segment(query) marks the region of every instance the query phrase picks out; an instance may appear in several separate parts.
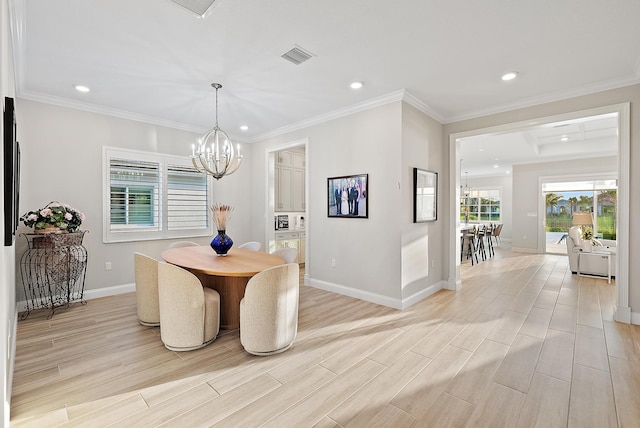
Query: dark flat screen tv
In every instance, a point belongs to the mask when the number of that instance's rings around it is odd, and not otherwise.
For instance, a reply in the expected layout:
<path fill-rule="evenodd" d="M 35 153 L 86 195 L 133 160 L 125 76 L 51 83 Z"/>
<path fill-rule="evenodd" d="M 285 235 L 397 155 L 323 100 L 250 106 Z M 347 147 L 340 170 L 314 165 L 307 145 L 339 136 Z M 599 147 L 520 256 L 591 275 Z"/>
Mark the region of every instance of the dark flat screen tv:
<path fill-rule="evenodd" d="M 15 108 L 14 99 L 9 97 L 5 97 L 3 118 L 4 140 L 4 207 L 4 245 L 9 246 L 13 245 L 18 222 L 20 175 L 20 150 L 16 135 L 17 127 L 15 117 Z"/>

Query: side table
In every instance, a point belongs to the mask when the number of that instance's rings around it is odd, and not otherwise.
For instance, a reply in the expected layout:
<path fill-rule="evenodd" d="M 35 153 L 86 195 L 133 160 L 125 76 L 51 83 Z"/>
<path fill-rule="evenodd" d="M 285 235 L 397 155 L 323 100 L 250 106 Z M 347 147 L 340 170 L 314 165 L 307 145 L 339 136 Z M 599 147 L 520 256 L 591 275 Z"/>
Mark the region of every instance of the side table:
<path fill-rule="evenodd" d="M 600 251 L 582 252 L 582 251 L 578 253 L 577 264 L 577 274 L 580 276 L 587 276 L 591 277 L 595 275 L 581 274 L 580 266 L 581 258 L 584 257 L 593 256 L 602 257 L 606 257 L 607 261 L 607 272 L 608 284 L 611 284 L 611 252 Z"/>
<path fill-rule="evenodd" d="M 27 241 L 28 248 L 21 258 L 21 274 L 26 303 L 21 319 L 26 319 L 31 311 L 35 309 L 51 309 L 51 313 L 46 318 L 50 319 L 53 315 L 56 308 L 77 301 L 86 304 L 83 298 L 87 261 L 87 250 L 82 244 L 85 230 L 71 233 L 62 233 L 38 234 L 34 233 L 22 234 Z"/>

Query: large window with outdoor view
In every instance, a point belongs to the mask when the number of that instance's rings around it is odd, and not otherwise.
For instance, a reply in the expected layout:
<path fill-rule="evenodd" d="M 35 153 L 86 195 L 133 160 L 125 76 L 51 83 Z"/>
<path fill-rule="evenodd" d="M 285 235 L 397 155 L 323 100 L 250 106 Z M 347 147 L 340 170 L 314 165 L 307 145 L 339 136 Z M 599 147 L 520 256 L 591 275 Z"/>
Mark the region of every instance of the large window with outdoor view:
<path fill-rule="evenodd" d="M 460 202 L 460 215 L 461 221 L 501 222 L 501 189 L 471 189 L 462 195 Z"/>
<path fill-rule="evenodd" d="M 177 156 L 104 147 L 103 153 L 104 224 L 103 237 L 104 242 L 121 242 L 141 240 L 207 236 L 213 233 L 208 210 L 210 198 L 210 185 L 207 176 L 195 170 L 188 158 Z"/>
<path fill-rule="evenodd" d="M 546 232 L 567 233 L 572 224 L 573 215 L 578 212 L 592 213 L 594 221 L 594 236 L 601 239 L 616 239 L 617 197 L 617 181 L 613 179 L 607 180 L 597 180 L 571 181 L 557 183 L 543 183 L 542 189 L 544 194 L 546 207 L 545 212 Z"/>

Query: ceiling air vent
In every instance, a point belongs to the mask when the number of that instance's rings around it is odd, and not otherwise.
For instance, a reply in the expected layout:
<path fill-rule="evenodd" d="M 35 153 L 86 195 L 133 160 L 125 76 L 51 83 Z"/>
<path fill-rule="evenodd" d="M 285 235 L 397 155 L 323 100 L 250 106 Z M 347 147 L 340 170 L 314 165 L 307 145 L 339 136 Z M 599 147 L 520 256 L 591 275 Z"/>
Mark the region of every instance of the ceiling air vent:
<path fill-rule="evenodd" d="M 217 0 L 170 0 L 177 4 L 194 13 L 200 17 L 204 17 L 213 5 Z"/>
<path fill-rule="evenodd" d="M 299 47 L 296 46 L 282 55 L 280 56 L 294 64 L 298 65 L 310 59 L 313 55 Z"/>

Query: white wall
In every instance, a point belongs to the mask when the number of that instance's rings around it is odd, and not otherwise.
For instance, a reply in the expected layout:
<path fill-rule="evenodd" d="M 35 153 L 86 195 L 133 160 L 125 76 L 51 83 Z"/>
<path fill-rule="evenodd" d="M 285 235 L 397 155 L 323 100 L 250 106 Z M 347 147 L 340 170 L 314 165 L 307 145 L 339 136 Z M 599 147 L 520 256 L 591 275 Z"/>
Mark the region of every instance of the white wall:
<path fill-rule="evenodd" d="M 540 239 L 540 231 L 544 226 L 544 219 L 539 216 L 540 184 L 539 178 L 554 176 L 608 173 L 617 171 L 617 157 L 603 157 L 595 159 L 584 159 L 568 161 L 551 162 L 513 166 L 513 185 L 514 189 L 513 206 L 513 227 L 515 232 L 512 241 L 512 248 L 516 250 L 540 252 L 544 250 L 544 246 Z"/>
<path fill-rule="evenodd" d="M 403 300 L 408 304 L 422 297 L 436 286 L 441 289 L 440 282 L 443 278 L 443 269 L 445 254 L 442 250 L 445 223 L 442 216 L 446 213 L 444 205 L 438 204 L 437 222 L 413 223 L 413 167 L 438 172 L 438 196 L 442 195 L 446 188 L 443 184 L 442 166 L 444 162 L 443 147 L 441 143 L 443 138 L 442 125 L 410 105 L 402 103 L 402 196 L 401 200 L 402 216 L 399 220 L 402 234 L 402 274 L 401 283 Z"/>
<path fill-rule="evenodd" d="M 626 87 L 539 105 L 505 112 L 479 118 L 471 119 L 448 124 L 444 126 L 445 143 L 448 148 L 450 134 L 455 134 L 524 121 L 530 121 L 535 119 L 628 102 L 631 106 L 630 129 L 631 140 L 630 155 L 630 187 L 629 212 L 640 212 L 640 84 Z M 629 303 L 635 323 L 640 323 L 640 264 L 634 263 L 631 256 L 629 270 Z M 631 239 L 629 251 L 631 255 L 640 253 L 640 241 Z M 640 234 L 640 225 L 636 222 L 631 222 L 628 235 L 632 237 Z M 515 197 L 517 187 L 514 181 L 514 205 L 518 204 Z M 514 211 L 514 231 L 517 227 L 516 222 L 516 214 Z M 522 245 L 521 242 L 514 242 L 513 246 Z M 527 248 L 534 248 L 531 244 Z"/>
<path fill-rule="evenodd" d="M 84 244 L 88 251 L 88 266 L 85 287 L 91 297 L 91 290 L 134 283 L 133 253 L 139 251 L 157 258 L 171 241 L 162 240 L 104 244 L 102 240 L 102 146 L 111 146 L 146 151 L 182 155 L 189 155 L 192 142 L 199 136 L 192 133 L 93 113 L 20 99 L 17 103 L 18 113 L 19 135 L 22 151 L 22 188 L 20 206 L 20 213 L 41 207 L 52 201 L 67 203 L 85 213 L 86 219 L 81 228 L 90 232 L 85 235 Z M 250 220 L 251 156 L 245 156 L 244 165 L 236 173 L 213 184 L 214 202 L 221 202 L 233 205 L 235 209 L 228 231 L 229 235 L 238 243 L 251 240 L 248 224 Z M 15 253 L 19 255 L 27 249 L 24 239 L 19 238 Z M 19 301 L 23 295 L 21 281 L 18 277 Z M 192 239 L 206 245 L 211 238 Z M 105 264 L 109 260 L 112 264 L 112 270 L 105 271 Z M 26 232 L 31 230 L 22 225 L 18 232 Z"/>
<path fill-rule="evenodd" d="M 3 246 L 4 240 L 4 234 L 0 233 L 0 288 L 0 396 L 1 400 L 0 415 L 0 425 L 8 427 L 9 425 L 11 391 L 16 324 L 17 320 L 15 306 L 15 246 Z M 4 112 L 4 97 L 15 97 L 14 78 L 10 37 L 7 0 L 0 0 L 0 93 Z M 0 227 L 4 228 L 4 179 L 4 173 L 0 179 L 0 189 L 2 189 L 2 198 L 0 198 Z M 0 149 L 0 169 L 4 164 L 4 156 L 3 149 Z M 0 119 L 0 136 L 4 135 L 4 122 Z"/>

